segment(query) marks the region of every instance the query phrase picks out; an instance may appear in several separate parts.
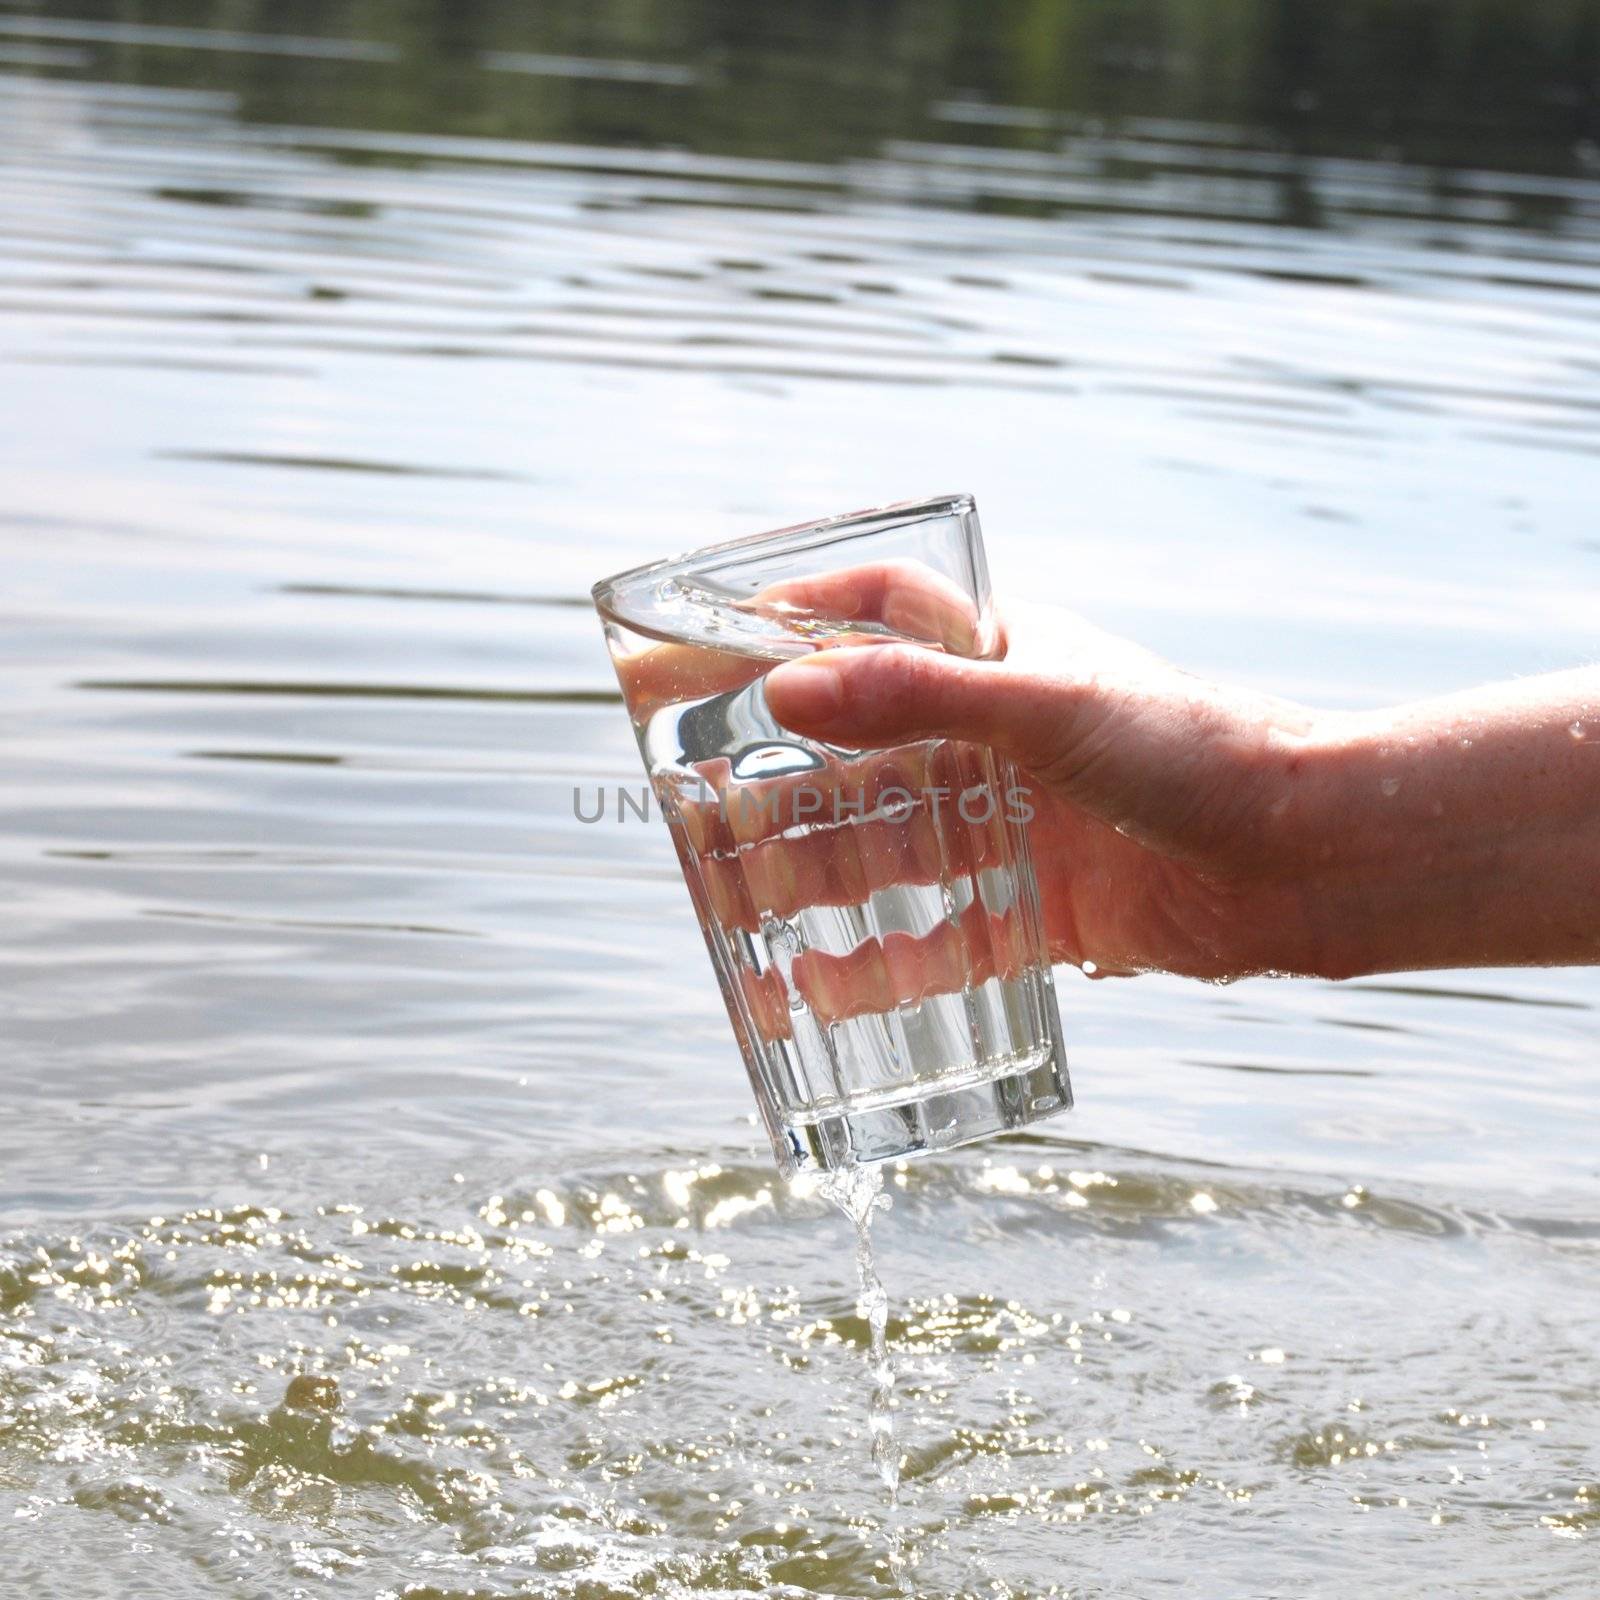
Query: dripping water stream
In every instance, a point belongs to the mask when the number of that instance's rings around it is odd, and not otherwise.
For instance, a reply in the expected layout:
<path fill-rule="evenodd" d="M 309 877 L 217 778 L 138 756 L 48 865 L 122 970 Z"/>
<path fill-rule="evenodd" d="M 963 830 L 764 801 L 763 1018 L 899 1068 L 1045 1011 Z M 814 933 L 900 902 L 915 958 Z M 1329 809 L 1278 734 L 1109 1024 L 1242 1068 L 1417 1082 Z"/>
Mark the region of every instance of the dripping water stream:
<path fill-rule="evenodd" d="M 872 1387 L 869 1405 L 869 1432 L 873 1462 L 888 1499 L 889 1566 L 892 1577 L 902 1591 L 907 1593 L 903 1531 L 898 1518 L 901 1456 L 895 1421 L 895 1368 L 887 1346 L 888 1296 L 877 1269 L 871 1234 L 872 1221 L 877 1212 L 890 1210 L 892 1199 L 884 1190 L 882 1168 L 876 1165 L 846 1167 L 825 1174 L 819 1181 L 819 1192 L 847 1216 L 856 1230 L 857 1308 L 869 1332 L 868 1368 Z"/>

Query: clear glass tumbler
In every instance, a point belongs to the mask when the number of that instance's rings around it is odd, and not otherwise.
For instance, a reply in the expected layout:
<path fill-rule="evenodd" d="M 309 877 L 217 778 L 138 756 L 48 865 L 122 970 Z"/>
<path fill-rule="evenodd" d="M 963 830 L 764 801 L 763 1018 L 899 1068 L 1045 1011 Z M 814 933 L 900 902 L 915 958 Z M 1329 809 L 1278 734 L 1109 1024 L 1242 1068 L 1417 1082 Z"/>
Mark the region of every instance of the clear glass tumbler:
<path fill-rule="evenodd" d="M 999 650 L 980 531 L 972 498 L 957 495 L 834 517 L 703 549 L 604 579 L 593 593 L 655 796 L 669 825 L 776 1156 L 785 1174 L 874 1162 L 955 1145 L 1032 1122 L 1072 1104 L 1052 976 L 1025 827 L 1030 801 L 1012 765 L 984 747 L 940 739 L 880 750 L 852 750 L 801 738 L 780 726 L 767 709 L 763 680 L 773 666 L 816 650 L 906 644 L 982 659 Z"/>

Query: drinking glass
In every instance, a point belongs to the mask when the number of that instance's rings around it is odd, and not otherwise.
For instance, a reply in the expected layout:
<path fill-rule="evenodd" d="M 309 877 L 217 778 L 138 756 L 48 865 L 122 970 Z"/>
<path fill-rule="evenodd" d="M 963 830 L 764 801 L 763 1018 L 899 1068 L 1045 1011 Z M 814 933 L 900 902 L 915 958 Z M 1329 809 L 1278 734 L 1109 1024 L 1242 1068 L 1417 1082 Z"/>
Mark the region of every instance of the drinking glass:
<path fill-rule="evenodd" d="M 779 1167 L 787 1174 L 871 1163 L 956 1145 L 1035 1121 L 1072 1104 L 1049 959 L 1025 825 L 1031 805 L 1013 765 L 982 745 L 939 739 L 868 751 L 802 738 L 779 725 L 766 706 L 764 679 L 774 665 L 820 650 L 904 645 L 986 659 L 1000 652 L 977 513 L 970 496 L 948 496 L 837 516 L 704 548 L 604 579 L 592 591 L 654 794 L 669 826 Z"/>

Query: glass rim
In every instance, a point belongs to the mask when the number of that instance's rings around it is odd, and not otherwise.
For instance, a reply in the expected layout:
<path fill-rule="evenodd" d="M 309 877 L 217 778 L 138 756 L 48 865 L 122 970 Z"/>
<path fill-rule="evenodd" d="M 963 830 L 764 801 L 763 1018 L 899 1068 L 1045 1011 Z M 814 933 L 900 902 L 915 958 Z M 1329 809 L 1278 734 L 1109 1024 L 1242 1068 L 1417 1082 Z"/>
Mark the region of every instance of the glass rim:
<path fill-rule="evenodd" d="M 591 587 L 591 597 L 598 611 L 626 624 L 612 603 L 619 589 L 649 578 L 679 575 L 718 558 L 759 554 L 768 546 L 774 553 L 785 548 L 803 549 L 876 530 L 877 525 L 902 526 L 938 516 L 966 513 L 975 509 L 974 495 L 966 492 L 925 497 L 840 513 L 721 541 L 637 565 L 601 579 Z"/>

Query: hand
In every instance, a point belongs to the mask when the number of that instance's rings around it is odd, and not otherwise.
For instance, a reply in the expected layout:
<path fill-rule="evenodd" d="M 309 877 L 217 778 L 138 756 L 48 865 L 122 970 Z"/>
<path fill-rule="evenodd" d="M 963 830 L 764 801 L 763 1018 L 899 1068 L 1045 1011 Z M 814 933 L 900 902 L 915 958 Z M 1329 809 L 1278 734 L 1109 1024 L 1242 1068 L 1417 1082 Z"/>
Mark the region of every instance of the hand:
<path fill-rule="evenodd" d="M 1286 701 L 1208 684 L 1068 614 L 1016 606 L 1002 631 L 1003 659 L 975 661 L 912 647 L 820 652 L 774 670 L 765 688 L 774 715 L 801 735 L 862 748 L 942 737 L 989 743 L 1025 770 L 1037 814 L 1030 828 L 1053 955 L 1101 975 L 1157 969 L 1218 980 L 1274 971 L 1331 977 L 1454 966 L 1600 962 L 1600 672 L 1590 667 L 1372 713 L 1318 713 Z"/>
<path fill-rule="evenodd" d="M 988 744 L 1019 764 L 1034 817 L 1029 827 L 1052 955 L 1102 977 L 1156 968 L 1213 979 L 1271 970 L 1316 970 L 1316 926 L 1306 903 L 1301 843 L 1289 825 L 1298 745 L 1314 728 L 1313 713 L 1288 702 L 1213 687 L 1065 612 L 1017 605 L 1003 625 L 1003 660 L 978 661 L 904 645 L 817 653 L 774 670 L 766 681 L 767 702 L 780 721 L 801 735 L 857 748 L 948 738 Z"/>
<path fill-rule="evenodd" d="M 1209 684 L 1067 613 L 1017 605 L 1001 624 L 921 567 L 891 564 L 843 570 L 754 597 L 749 606 L 841 624 L 812 653 L 772 668 L 763 687 L 772 714 L 799 735 L 863 754 L 858 763 L 868 791 L 899 746 L 988 745 L 1020 766 L 1034 817 L 1029 825 L 1052 955 L 1103 976 L 1157 969 L 1217 980 L 1274 972 L 1330 977 L 1454 966 L 1600 962 L 1600 669 L 1580 669 L 1370 713 L 1319 712 L 1281 699 Z M 711 693 L 757 677 L 766 663 L 659 646 L 618 663 L 629 698 Z M 825 844 L 778 846 L 775 905 L 838 903 L 843 888 L 826 883 Z M 900 1001 L 940 965 L 933 947 L 908 951 L 905 975 L 870 941 L 861 959 L 882 968 L 867 989 Z M 882 835 L 884 881 L 929 882 L 916 827 Z M 883 642 L 885 631 L 916 634 L 929 648 Z"/>

